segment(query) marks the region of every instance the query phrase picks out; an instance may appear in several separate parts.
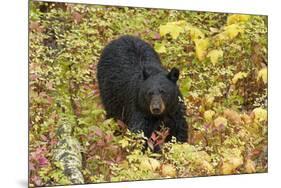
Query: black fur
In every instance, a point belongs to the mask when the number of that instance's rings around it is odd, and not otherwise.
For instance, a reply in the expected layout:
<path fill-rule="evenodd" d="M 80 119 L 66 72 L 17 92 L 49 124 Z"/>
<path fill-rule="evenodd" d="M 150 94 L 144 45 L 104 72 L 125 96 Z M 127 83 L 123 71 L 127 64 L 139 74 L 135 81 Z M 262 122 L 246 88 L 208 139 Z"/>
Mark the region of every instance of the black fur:
<path fill-rule="evenodd" d="M 98 64 L 98 68 L 97 77 L 99 85 L 101 98 L 108 117 L 112 117 L 123 121 L 127 124 L 129 129 L 134 132 L 144 131 L 145 136 L 149 138 L 154 130 L 158 130 L 163 125 L 170 128 L 170 135 L 167 140 L 170 140 L 171 136 L 175 136 L 179 142 L 187 142 L 187 126 L 184 115 L 185 113 L 185 105 L 179 100 L 181 94 L 176 84 L 179 74 L 179 70 L 174 68 L 169 72 L 162 66 L 158 55 L 152 47 L 147 43 L 136 37 L 126 35 L 110 42 L 103 51 Z M 165 106 L 165 111 L 160 115 L 152 115 L 149 109 L 150 102 L 149 92 L 156 96 L 161 97 Z"/>

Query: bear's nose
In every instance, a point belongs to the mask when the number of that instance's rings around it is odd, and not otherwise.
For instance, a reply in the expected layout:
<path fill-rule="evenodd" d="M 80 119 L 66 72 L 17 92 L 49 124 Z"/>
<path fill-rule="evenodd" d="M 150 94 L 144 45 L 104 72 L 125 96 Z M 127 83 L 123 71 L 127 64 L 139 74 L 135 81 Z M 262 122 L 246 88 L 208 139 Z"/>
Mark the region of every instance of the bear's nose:
<path fill-rule="evenodd" d="M 165 106 L 163 102 L 161 97 L 157 96 L 153 96 L 150 104 L 150 111 L 152 115 L 158 115 L 162 114 L 165 109 Z"/>
<path fill-rule="evenodd" d="M 152 110 L 153 114 L 160 114 L 161 113 L 160 108 L 161 107 L 153 107 Z"/>

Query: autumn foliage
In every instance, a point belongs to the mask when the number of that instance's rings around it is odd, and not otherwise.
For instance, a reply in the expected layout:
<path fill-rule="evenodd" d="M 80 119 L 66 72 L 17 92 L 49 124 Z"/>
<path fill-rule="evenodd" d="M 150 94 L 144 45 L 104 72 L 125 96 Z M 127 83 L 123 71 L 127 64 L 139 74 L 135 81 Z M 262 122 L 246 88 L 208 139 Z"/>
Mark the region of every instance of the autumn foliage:
<path fill-rule="evenodd" d="M 39 186 L 72 184 L 60 163 L 54 161 L 53 154 L 59 141 L 57 134 L 62 119 L 74 127 L 70 134 L 79 141 L 82 158 L 82 173 L 86 183 L 114 181 L 154 179 L 267 172 L 267 56 L 267 16 L 168 10 L 118 7 L 56 3 L 31 2 L 29 29 L 29 95 L 30 99 L 29 110 L 29 164 L 30 186 Z M 142 152 L 143 142 L 142 136 L 131 133 L 123 122 L 105 118 L 105 113 L 100 101 L 96 77 L 96 65 L 103 47 L 110 41 L 125 33 L 138 36 L 150 43 L 160 55 L 163 65 L 168 68 L 176 66 L 181 69 L 179 84 L 187 109 L 186 113 L 189 126 L 189 143 L 180 144 L 174 139 L 168 143 L 159 143 L 162 149 L 160 153 Z M 160 135 L 154 135 L 153 139 Z"/>

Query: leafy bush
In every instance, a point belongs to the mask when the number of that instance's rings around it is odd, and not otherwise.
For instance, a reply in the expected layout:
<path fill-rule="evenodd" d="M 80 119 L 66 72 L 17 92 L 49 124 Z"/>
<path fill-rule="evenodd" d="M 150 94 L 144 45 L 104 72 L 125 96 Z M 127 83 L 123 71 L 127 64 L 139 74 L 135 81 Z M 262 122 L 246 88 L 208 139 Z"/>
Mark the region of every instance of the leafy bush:
<path fill-rule="evenodd" d="M 86 183 L 96 182 L 186 177 L 263 172 L 267 172 L 267 16 L 212 13 L 184 11 L 112 7 L 59 3 L 31 2 L 30 12 L 29 59 L 30 123 L 29 127 L 30 177 L 30 186 L 68 184 L 72 183 L 64 173 L 63 167 L 52 159 L 54 150 L 59 142 L 57 132 L 61 119 L 65 119 L 69 124 L 73 125 L 72 136 L 80 141 L 82 152 L 82 172 Z M 163 63 L 168 69 L 175 65 L 181 69 L 179 84 L 186 104 L 189 127 L 189 143 L 180 144 L 175 141 L 162 145 L 161 153 L 141 152 L 143 144 L 143 136 L 130 133 L 122 122 L 106 118 L 100 101 L 96 78 L 96 66 L 102 49 L 110 41 L 123 34 L 130 34 L 139 36 L 153 45 L 160 55 Z"/>

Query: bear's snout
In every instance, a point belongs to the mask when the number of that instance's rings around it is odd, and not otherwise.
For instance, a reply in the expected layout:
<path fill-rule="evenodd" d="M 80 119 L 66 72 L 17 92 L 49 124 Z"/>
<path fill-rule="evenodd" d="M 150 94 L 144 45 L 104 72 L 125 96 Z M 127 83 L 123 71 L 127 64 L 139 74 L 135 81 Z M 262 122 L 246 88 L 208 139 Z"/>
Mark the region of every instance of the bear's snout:
<path fill-rule="evenodd" d="M 151 114 L 155 115 L 159 115 L 163 113 L 165 109 L 165 105 L 161 97 L 162 96 L 153 96 L 151 100 L 150 106 L 150 110 Z"/>

